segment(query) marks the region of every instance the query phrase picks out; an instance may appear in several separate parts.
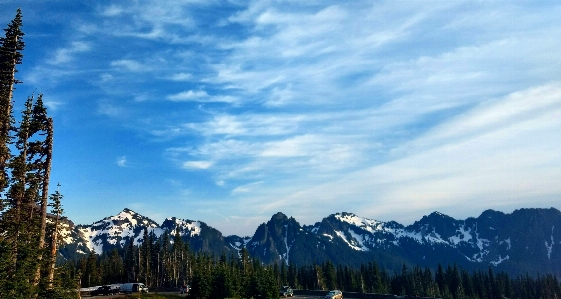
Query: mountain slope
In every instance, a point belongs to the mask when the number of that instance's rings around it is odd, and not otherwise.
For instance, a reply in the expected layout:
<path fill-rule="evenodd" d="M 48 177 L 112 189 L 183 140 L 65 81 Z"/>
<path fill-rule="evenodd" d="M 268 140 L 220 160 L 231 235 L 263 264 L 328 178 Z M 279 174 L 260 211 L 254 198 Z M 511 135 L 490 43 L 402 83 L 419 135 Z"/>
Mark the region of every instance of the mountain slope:
<path fill-rule="evenodd" d="M 404 264 L 435 267 L 439 264 L 458 264 L 468 269 L 492 266 L 511 273 L 550 273 L 561 274 L 561 211 L 552 209 L 521 209 L 509 214 L 491 210 L 484 211 L 479 217 L 460 220 L 435 212 L 406 227 L 394 221 L 383 222 L 362 217 L 346 212 L 329 215 L 314 225 L 302 226 L 293 218 L 278 212 L 267 222 L 259 225 L 252 237 L 227 236 L 202 222 L 169 217 L 160 225 L 148 218 L 126 208 L 116 216 L 107 217 L 90 225 L 79 225 L 73 228 L 69 224 L 65 234 L 66 245 L 61 250 L 61 254 L 69 258 L 76 254 L 94 252 L 100 254 L 116 248 L 120 249 L 132 241 L 136 245 L 142 243 L 144 229 L 158 237 L 166 233 L 173 235 L 177 232 L 196 251 L 208 251 L 216 255 L 223 253 L 235 253 L 245 247 L 251 256 L 259 258 L 263 263 L 292 263 L 300 265 L 318 263 L 329 260 L 334 263 L 355 266 L 376 260 L 379 265 L 388 269 L 398 269 Z"/>
<path fill-rule="evenodd" d="M 219 231 L 207 225 L 203 222 L 179 219 L 175 217 L 166 218 L 160 226 L 154 221 L 129 209 L 125 208 L 123 211 L 114 216 L 107 217 L 90 225 L 80 225 L 63 230 L 63 234 L 67 236 L 64 241 L 66 245 L 61 249 L 61 253 L 64 257 L 72 258 L 72 253 L 87 254 L 91 252 L 98 254 L 108 252 L 114 249 L 122 249 L 131 242 L 135 245 L 140 245 L 143 241 L 144 230 L 146 229 L 149 234 L 159 237 L 166 233 L 174 236 L 177 230 L 184 241 L 188 241 L 192 249 L 196 251 L 209 251 L 219 255 L 223 250 L 228 252 L 235 250 L 225 240 L 225 239 Z"/>

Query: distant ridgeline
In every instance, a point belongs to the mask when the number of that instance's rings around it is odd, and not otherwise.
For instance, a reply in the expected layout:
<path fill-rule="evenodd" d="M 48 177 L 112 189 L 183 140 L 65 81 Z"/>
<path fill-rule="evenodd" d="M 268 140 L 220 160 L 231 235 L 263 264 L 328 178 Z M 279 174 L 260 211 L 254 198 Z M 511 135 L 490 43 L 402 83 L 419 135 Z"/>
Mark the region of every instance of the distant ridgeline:
<path fill-rule="evenodd" d="M 278 263 L 300 265 L 308 265 L 329 261 L 336 265 L 356 266 L 373 261 L 377 262 L 380 267 L 390 270 L 400 270 L 404 264 L 411 266 L 417 265 L 434 269 L 439 265 L 455 264 L 469 270 L 492 268 L 515 275 L 528 273 L 532 275 L 550 273 L 559 276 L 561 272 L 561 214 L 558 209 L 545 209 L 521 209 L 509 214 L 491 210 L 484 211 L 479 217 L 460 220 L 435 212 L 408 226 L 404 226 L 396 222 L 383 222 L 360 217 L 351 213 L 339 213 L 331 215 L 312 226 L 302 226 L 293 218 L 280 213 L 275 214 L 269 221 L 258 226 L 253 237 L 226 236 L 203 222 L 179 219 L 174 217 L 167 219 L 160 225 L 150 219 L 128 209 L 89 225 L 72 226 L 69 222 L 65 223 L 64 239 L 65 245 L 60 251 L 65 259 L 74 259 L 83 254 L 95 253 L 99 254 L 108 253 L 115 249 L 121 252 L 131 243 L 141 245 L 146 237 L 153 241 L 165 237 L 173 240 L 176 233 L 196 252 L 203 251 L 219 256 L 223 253 L 238 256 L 241 249 L 247 250 L 248 254 L 266 264 Z"/>

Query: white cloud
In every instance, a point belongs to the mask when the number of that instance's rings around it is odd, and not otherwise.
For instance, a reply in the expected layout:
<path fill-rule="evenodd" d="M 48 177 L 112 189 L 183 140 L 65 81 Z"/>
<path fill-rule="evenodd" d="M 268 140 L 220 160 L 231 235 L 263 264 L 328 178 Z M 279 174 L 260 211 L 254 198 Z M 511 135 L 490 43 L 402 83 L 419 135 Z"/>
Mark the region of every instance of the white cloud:
<path fill-rule="evenodd" d="M 183 82 L 192 80 L 193 79 L 193 75 L 189 73 L 179 72 L 181 73 L 176 73 L 169 77 L 170 80 L 175 81 Z"/>
<path fill-rule="evenodd" d="M 102 15 L 108 17 L 112 17 L 121 15 L 124 11 L 123 7 L 116 5 L 113 4 L 103 9 Z"/>
<path fill-rule="evenodd" d="M 484 105 L 439 126 L 404 147 L 405 153 L 395 160 L 351 173 L 342 174 L 340 178 L 315 187 L 300 186 L 301 190 L 295 190 L 283 197 L 266 197 L 270 207 L 285 206 L 287 210 L 296 210 L 297 206 L 308 199 L 321 197 L 321 206 L 315 206 L 325 214 L 350 208 L 372 217 L 409 222 L 415 220 L 420 214 L 438 210 L 459 218 L 473 216 L 485 209 L 511 210 L 520 207 L 521 202 L 533 199 L 537 205 L 554 205 L 550 195 L 561 193 L 561 187 L 554 182 L 561 168 L 561 155 L 558 150 L 561 145 L 558 133 L 561 128 L 561 88 L 555 84 L 514 93 L 490 105 Z M 262 190 L 266 194 L 275 194 L 277 189 Z M 504 119 L 512 119 L 517 121 L 497 121 L 497 115 Z M 449 132 L 458 132 L 457 138 L 450 138 Z M 474 123 L 480 128 L 474 130 Z M 271 207 L 268 212 L 275 211 Z"/>
<path fill-rule="evenodd" d="M 192 123 L 187 125 L 188 128 L 198 131 L 205 135 L 248 136 L 261 136 L 282 135 L 294 133 L 300 124 L 308 120 L 313 120 L 315 116 L 298 115 L 286 114 L 288 115 L 276 114 L 250 114 L 244 115 L 216 114 L 209 120 L 203 123 L 196 124 Z"/>
<path fill-rule="evenodd" d="M 211 161 L 187 161 L 182 164 L 182 168 L 187 169 L 206 169 L 210 168 L 213 164 L 213 162 Z"/>
<path fill-rule="evenodd" d="M 258 181 L 260 182 L 255 182 L 236 187 L 236 188 L 231 191 L 232 194 L 246 193 L 250 192 L 257 186 L 263 183 L 262 181 Z"/>
<path fill-rule="evenodd" d="M 60 100 L 56 100 L 51 97 L 47 95 L 48 96 L 43 96 L 43 101 L 46 108 L 47 106 L 48 111 L 51 112 L 55 112 L 60 109 L 60 107 L 64 106 L 65 104 L 66 103 Z"/>
<path fill-rule="evenodd" d="M 89 51 L 91 47 L 87 42 L 79 41 L 74 41 L 76 42 L 71 42 L 69 46 L 65 48 L 61 48 L 57 50 L 52 59 L 48 61 L 49 64 L 54 65 L 59 65 L 67 63 L 75 60 L 75 54 Z"/>
<path fill-rule="evenodd" d="M 190 101 L 197 100 L 199 99 L 208 97 L 208 95 L 205 91 L 201 90 L 197 91 L 189 90 L 180 93 L 168 96 L 167 98 L 172 101 Z"/>
<path fill-rule="evenodd" d="M 123 108 L 115 105 L 111 103 L 112 102 L 105 100 L 103 100 L 98 102 L 97 113 L 111 117 L 122 117 L 124 114 Z"/>
<path fill-rule="evenodd" d="M 227 195 L 219 200 L 233 206 L 256 208 L 230 212 L 237 219 L 263 219 L 280 210 L 302 221 L 315 221 L 336 211 L 349 210 L 371 218 L 389 216 L 384 220 L 409 220 L 435 209 L 460 217 L 471 216 L 485 208 L 508 208 L 531 197 L 526 203 L 544 204 L 560 193 L 554 178 L 559 177 L 559 107 L 561 72 L 560 8 L 557 4 L 535 5 L 524 3 L 481 2 L 476 5 L 464 1 L 392 2 L 258 1 L 244 2 L 186 1 L 164 2 L 151 0 L 101 6 L 87 23 L 83 15 L 74 15 L 73 29 L 64 30 L 64 48 L 43 50 L 51 60 L 33 68 L 31 76 L 22 68 L 26 83 L 45 85 L 64 106 L 67 118 L 78 114 L 88 121 L 87 112 L 111 116 L 105 130 L 121 125 L 138 136 L 147 136 L 151 152 L 166 151 L 164 156 L 184 170 L 196 170 L 209 185 L 192 185 L 185 177 L 190 171 L 176 173 L 178 196 L 210 214 L 226 214 L 204 202 L 194 204 L 192 199 L 208 191 Z M 93 110 L 75 104 L 83 99 L 101 99 Z"/>
<path fill-rule="evenodd" d="M 195 25 L 192 15 L 192 7 L 203 5 L 212 1 L 206 1 L 199 2 L 195 1 L 179 2 L 144 1 L 140 2 L 129 2 L 125 10 L 118 6 L 111 5 L 104 9 L 102 15 L 111 18 L 111 26 L 119 29 L 110 32 L 117 36 L 129 36 L 144 39 L 170 41 L 182 39 L 181 35 L 176 33 L 175 30 L 182 29 L 192 29 Z M 130 20 L 127 22 L 119 22 L 119 19 Z M 112 18 L 115 16 L 120 16 L 117 18 Z"/>
<path fill-rule="evenodd" d="M 146 71 L 150 69 L 149 67 L 135 60 L 127 59 L 122 59 L 120 60 L 113 61 L 109 64 L 114 67 L 123 68 L 129 71 L 134 72 L 139 72 Z"/>
<path fill-rule="evenodd" d="M 191 90 L 190 90 L 167 96 L 167 100 L 178 102 L 191 101 L 209 103 L 216 103 L 220 102 L 225 103 L 235 103 L 239 101 L 237 97 L 229 95 L 219 96 L 214 96 L 208 95 L 206 91 L 202 90 L 195 91 Z"/>
<path fill-rule="evenodd" d="M 124 167 L 128 166 L 127 160 L 126 156 L 122 156 L 117 158 L 116 162 L 119 167 Z"/>
<path fill-rule="evenodd" d="M 485 134 L 491 134 L 496 131 L 505 129 L 514 126 L 521 126 L 521 129 L 528 130 L 536 128 L 528 127 L 529 123 L 528 121 L 538 116 L 542 116 L 547 112 L 551 112 L 555 111 L 561 107 L 561 83 L 556 83 L 537 87 L 513 93 L 506 97 L 497 99 L 489 100 L 480 104 L 475 108 L 445 123 L 439 125 L 429 132 L 430 134 L 419 139 L 403 145 L 394 151 L 420 152 L 427 148 L 434 147 L 444 143 L 458 142 Z M 547 118 L 542 120 L 549 122 Z"/>

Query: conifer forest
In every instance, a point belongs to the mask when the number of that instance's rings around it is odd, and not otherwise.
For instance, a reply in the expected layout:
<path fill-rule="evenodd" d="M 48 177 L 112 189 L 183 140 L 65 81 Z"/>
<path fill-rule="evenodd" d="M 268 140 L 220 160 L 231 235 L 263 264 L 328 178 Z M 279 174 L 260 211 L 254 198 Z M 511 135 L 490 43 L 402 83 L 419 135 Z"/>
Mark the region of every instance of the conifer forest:
<path fill-rule="evenodd" d="M 543 298 L 561 298 L 561 285 L 557 278 L 550 274 L 534 276 L 527 275 L 512 277 L 502 272 L 494 273 L 493 267 L 477 270 L 467 270 L 454 265 L 444 265 L 434 269 L 405 264 L 400 271 L 380 268 L 375 260 L 356 268 L 327 261 L 306 265 L 297 265 L 284 263 L 264 264 L 256 258 L 252 258 L 244 248 L 236 254 L 215 256 L 208 253 L 193 251 L 177 232 L 166 232 L 160 238 L 145 230 L 143 237 L 138 244 L 128 243 L 123 250 L 116 250 L 102 255 L 92 254 L 79 256 L 76 260 L 62 260 L 57 253 L 62 241 L 59 232 L 63 220 L 62 196 L 59 190 L 49 190 L 54 134 L 54 123 L 43 103 L 42 94 L 33 94 L 24 99 L 14 98 L 14 90 L 19 83 L 17 67 L 23 62 L 24 39 L 22 10 L 18 10 L 14 18 L 4 30 L 4 36 L 0 38 L 0 278 L 0 298 L 80 298 L 80 288 L 130 282 L 143 282 L 151 291 L 161 289 L 178 289 L 185 284 L 190 286 L 189 298 L 279 298 L 279 287 L 287 285 L 297 290 L 326 290 L 339 289 L 344 292 L 390 294 L 437 298 L 482 298 L 491 299 L 514 298 L 534 299 Z M 16 118 L 13 109 L 15 101 L 24 103 L 23 110 Z"/>
<path fill-rule="evenodd" d="M 179 288 L 183 285 L 191 285 L 190 298 L 278 298 L 278 287 L 287 285 L 297 290 L 329 290 L 338 289 L 344 292 L 361 293 L 387 294 L 416 297 L 465 299 L 470 298 L 560 298 L 561 286 L 557 278 L 552 275 L 534 277 L 527 275 L 512 278 L 505 272 L 494 273 L 493 268 L 470 271 L 454 265 L 439 266 L 435 269 L 403 265 L 401 271 L 390 271 L 382 268 L 374 261 L 355 267 L 334 264 L 328 261 L 308 265 L 280 264 L 264 265 L 257 259 L 250 257 L 244 248 L 238 255 L 228 255 L 213 256 L 204 252 L 195 252 L 189 249 L 189 245 L 180 238 L 178 233 L 171 235 L 167 232 L 159 238 L 145 231 L 142 243 L 135 247 L 131 242 L 121 251 L 115 249 L 111 252 L 100 256 L 93 254 L 83 257 L 78 261 L 66 264 L 70 277 L 80 276 L 82 286 L 94 286 L 129 281 L 141 282 L 155 289 Z"/>

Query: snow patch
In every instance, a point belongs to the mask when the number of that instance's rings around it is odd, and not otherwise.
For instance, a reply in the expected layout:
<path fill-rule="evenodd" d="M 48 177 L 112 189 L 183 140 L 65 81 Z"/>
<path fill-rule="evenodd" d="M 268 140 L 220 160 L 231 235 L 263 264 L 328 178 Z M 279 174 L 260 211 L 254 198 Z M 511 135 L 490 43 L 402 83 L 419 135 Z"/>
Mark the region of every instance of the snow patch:
<path fill-rule="evenodd" d="M 336 235 L 341 238 L 344 242 L 348 244 L 348 246 L 352 248 L 352 249 L 359 250 L 361 250 L 352 244 L 351 243 L 350 244 L 344 235 L 341 231 L 335 231 Z"/>
<path fill-rule="evenodd" d="M 454 245 L 456 245 L 462 242 L 467 242 L 471 240 L 472 238 L 471 232 L 471 228 L 466 228 L 463 224 L 456 232 L 457 235 L 449 238 L 449 242 Z"/>
<path fill-rule="evenodd" d="M 499 257 L 500 258 L 496 261 L 489 262 L 492 264 L 495 266 L 496 266 L 502 263 L 503 261 L 508 260 L 509 260 L 509 255 L 505 256 L 507 257 L 502 258 L 500 254 Z"/>
<path fill-rule="evenodd" d="M 371 233 L 377 231 L 384 229 L 384 222 L 379 221 L 366 218 L 357 216 L 353 214 L 347 214 L 343 215 L 339 214 L 335 214 L 335 218 L 342 222 L 350 224 L 365 230 Z"/>
<path fill-rule="evenodd" d="M 507 243 L 507 250 L 510 250 L 511 248 L 511 241 L 509 237 L 508 239 L 507 239 L 503 241 L 499 242 L 499 245 L 502 245 L 503 243 Z"/>
<path fill-rule="evenodd" d="M 554 241 L 553 230 L 554 232 L 554 227 L 553 225 L 551 232 L 552 233 L 551 238 L 551 242 L 549 245 L 548 241 L 545 241 L 545 246 L 547 250 L 547 255 L 549 260 L 551 260 L 551 254 L 553 249 Z"/>

